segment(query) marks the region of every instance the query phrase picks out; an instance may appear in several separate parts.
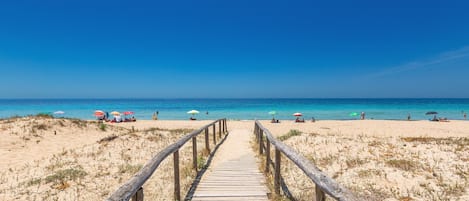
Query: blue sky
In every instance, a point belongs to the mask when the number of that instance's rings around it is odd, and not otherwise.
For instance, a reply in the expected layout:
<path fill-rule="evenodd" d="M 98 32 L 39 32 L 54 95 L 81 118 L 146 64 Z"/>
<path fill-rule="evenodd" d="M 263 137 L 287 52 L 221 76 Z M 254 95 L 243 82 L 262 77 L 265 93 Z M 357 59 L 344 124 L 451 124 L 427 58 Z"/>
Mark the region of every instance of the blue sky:
<path fill-rule="evenodd" d="M 366 1 L 320 3 L 311 1 L 176 1 L 168 2 L 96 1 L 1 1 L 0 6 L 0 68 L 2 75 L 0 82 L 0 98 L 381 98 L 386 97 L 403 98 L 468 97 L 469 55 L 469 3 L 450 1 L 441 2 L 423 1 L 393 1 L 389 3 Z"/>

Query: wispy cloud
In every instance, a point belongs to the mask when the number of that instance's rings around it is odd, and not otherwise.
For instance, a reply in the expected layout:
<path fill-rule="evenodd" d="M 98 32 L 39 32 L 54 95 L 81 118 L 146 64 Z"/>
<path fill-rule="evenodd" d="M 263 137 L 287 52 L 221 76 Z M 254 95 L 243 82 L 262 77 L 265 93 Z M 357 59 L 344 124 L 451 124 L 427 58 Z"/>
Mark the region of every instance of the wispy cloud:
<path fill-rule="evenodd" d="M 389 68 L 382 71 L 369 74 L 367 77 L 381 77 L 405 72 L 410 71 L 435 67 L 437 64 L 441 64 L 445 63 L 464 58 L 469 58 L 469 46 L 464 47 L 457 50 L 445 52 L 438 55 L 430 59 L 422 61 L 417 61 L 411 62 L 401 65 Z"/>

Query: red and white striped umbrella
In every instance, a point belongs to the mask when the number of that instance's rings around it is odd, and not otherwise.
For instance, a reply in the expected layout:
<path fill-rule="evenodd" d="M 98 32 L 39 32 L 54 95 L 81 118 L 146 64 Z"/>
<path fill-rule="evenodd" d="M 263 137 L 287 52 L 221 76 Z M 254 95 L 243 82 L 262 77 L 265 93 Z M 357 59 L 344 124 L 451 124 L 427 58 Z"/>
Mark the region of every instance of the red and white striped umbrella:
<path fill-rule="evenodd" d="M 103 116 L 104 114 L 104 112 L 100 110 L 97 110 L 94 112 L 94 116 Z"/>
<path fill-rule="evenodd" d="M 125 115 L 131 115 L 135 113 L 132 111 L 126 111 L 122 113 Z"/>
<path fill-rule="evenodd" d="M 297 113 L 299 112 L 295 113 L 294 112 L 293 116 L 302 116 L 302 113 Z"/>

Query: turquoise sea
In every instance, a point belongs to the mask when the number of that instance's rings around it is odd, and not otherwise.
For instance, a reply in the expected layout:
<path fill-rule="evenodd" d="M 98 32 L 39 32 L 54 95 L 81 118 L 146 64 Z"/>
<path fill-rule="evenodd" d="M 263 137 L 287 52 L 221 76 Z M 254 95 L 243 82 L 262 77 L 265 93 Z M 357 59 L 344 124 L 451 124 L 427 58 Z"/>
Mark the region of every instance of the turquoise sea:
<path fill-rule="evenodd" d="M 414 120 L 428 119 L 425 113 L 429 111 L 437 111 L 439 117 L 446 117 L 450 119 L 463 119 L 463 111 L 469 112 L 469 99 L 1 99 L 0 104 L 0 119 L 18 115 L 22 116 L 41 113 L 52 113 L 56 111 L 62 111 L 66 113 L 60 116 L 87 119 L 94 119 L 93 112 L 97 110 L 112 111 L 134 111 L 136 119 L 150 119 L 155 110 L 159 112 L 159 119 L 174 120 L 187 119 L 191 116 L 186 111 L 197 110 L 201 113 L 195 116 L 199 119 L 215 119 L 225 117 L 229 119 L 243 120 L 262 119 L 270 119 L 269 111 L 277 111 L 276 119 L 294 119 L 293 113 L 298 112 L 303 113 L 305 120 L 313 117 L 318 120 L 344 120 L 357 118 L 348 115 L 353 112 L 366 112 L 366 119 L 406 119 L 408 112 Z"/>

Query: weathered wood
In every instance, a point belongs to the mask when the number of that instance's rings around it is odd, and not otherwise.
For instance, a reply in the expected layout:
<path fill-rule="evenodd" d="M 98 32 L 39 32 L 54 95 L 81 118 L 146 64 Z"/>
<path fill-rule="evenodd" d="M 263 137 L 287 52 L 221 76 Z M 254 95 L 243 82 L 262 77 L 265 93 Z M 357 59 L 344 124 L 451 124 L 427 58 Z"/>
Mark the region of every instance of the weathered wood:
<path fill-rule="evenodd" d="M 276 161 L 277 159 L 277 151 L 281 152 L 306 174 L 322 191 L 330 196 L 335 199 L 341 201 L 353 201 L 358 200 L 349 190 L 343 187 L 331 178 L 325 174 L 307 159 L 293 150 L 293 149 L 286 145 L 282 142 L 278 140 L 271 134 L 269 130 L 262 126 L 259 121 L 256 120 L 257 127 L 264 132 L 266 137 L 275 148 L 276 150 Z M 280 165 L 275 162 L 275 166 Z"/>
<path fill-rule="evenodd" d="M 261 200 L 268 201 L 269 190 L 265 184 L 265 177 L 258 168 L 257 160 L 252 150 L 248 149 L 250 145 L 249 141 L 250 137 L 246 135 L 249 132 L 245 130 L 235 130 L 231 135 L 217 151 L 217 153 L 214 157 L 212 163 L 208 168 L 204 175 L 198 183 L 195 191 L 188 200 L 202 200 L 206 201 L 211 200 L 235 200 L 239 201 L 241 200 L 250 201 Z M 230 157 L 222 157 L 227 155 L 228 153 Z"/>
<path fill-rule="evenodd" d="M 274 190 L 277 195 L 281 194 L 280 193 L 280 177 L 281 157 L 281 153 L 279 149 L 277 148 L 275 148 L 275 163 L 274 186 Z"/>
<path fill-rule="evenodd" d="M 144 200 L 143 187 L 140 187 L 136 193 L 132 196 L 132 201 L 142 201 Z"/>
<path fill-rule="evenodd" d="M 174 200 L 178 201 L 182 200 L 180 198 L 180 184 L 179 167 L 179 150 L 177 150 L 173 153 L 174 159 Z"/>
<path fill-rule="evenodd" d="M 221 121 L 217 122 L 219 123 L 219 136 L 221 139 L 222 127 L 222 122 Z"/>
<path fill-rule="evenodd" d="M 224 128 L 225 134 L 228 133 L 227 123 L 227 119 L 223 119 L 224 124 Z"/>
<path fill-rule="evenodd" d="M 325 201 L 326 199 L 325 193 L 317 186 L 319 185 L 316 185 L 315 190 L 316 195 L 315 198 L 316 196 L 316 201 Z"/>
<path fill-rule="evenodd" d="M 213 124 L 213 135 L 215 138 L 216 134 L 216 124 Z"/>
<path fill-rule="evenodd" d="M 217 133 L 213 132 L 213 144 L 216 145 L 216 134 Z"/>
<path fill-rule="evenodd" d="M 184 145 L 188 141 L 192 138 L 202 133 L 202 131 L 215 124 L 217 122 L 222 120 L 220 119 L 205 126 L 186 135 L 180 139 L 176 142 L 170 145 L 161 151 L 145 164 L 142 169 L 135 174 L 131 179 L 126 182 L 115 191 L 107 200 L 110 201 L 121 201 L 125 200 L 126 201 L 130 199 L 134 195 L 135 195 L 142 185 L 146 182 L 159 166 L 164 159 Z"/>
<path fill-rule="evenodd" d="M 205 128 L 205 148 L 208 153 L 212 152 L 210 150 L 209 139 L 209 135 L 208 128 Z"/>
<path fill-rule="evenodd" d="M 254 135 L 257 143 L 258 137 L 258 131 L 257 133 L 258 129 L 258 125 L 256 123 L 254 129 Z"/>
<path fill-rule="evenodd" d="M 265 169 L 265 173 L 269 173 L 270 169 L 269 171 L 270 165 L 270 143 L 268 139 L 266 137 L 266 148 L 265 152 L 266 154 Z"/>
<path fill-rule="evenodd" d="M 222 120 L 222 132 L 225 133 L 225 122 L 226 121 Z M 221 134 L 220 133 L 220 135 L 221 135 Z"/>
<path fill-rule="evenodd" d="M 196 137 L 192 137 L 192 143 L 193 159 L 193 170 L 194 168 L 195 172 L 198 172 L 198 163 L 197 159 L 198 161 L 197 150 L 197 139 Z"/>
<path fill-rule="evenodd" d="M 259 135 L 259 154 L 262 155 L 263 153 L 263 132 L 264 131 L 260 130 Z"/>

